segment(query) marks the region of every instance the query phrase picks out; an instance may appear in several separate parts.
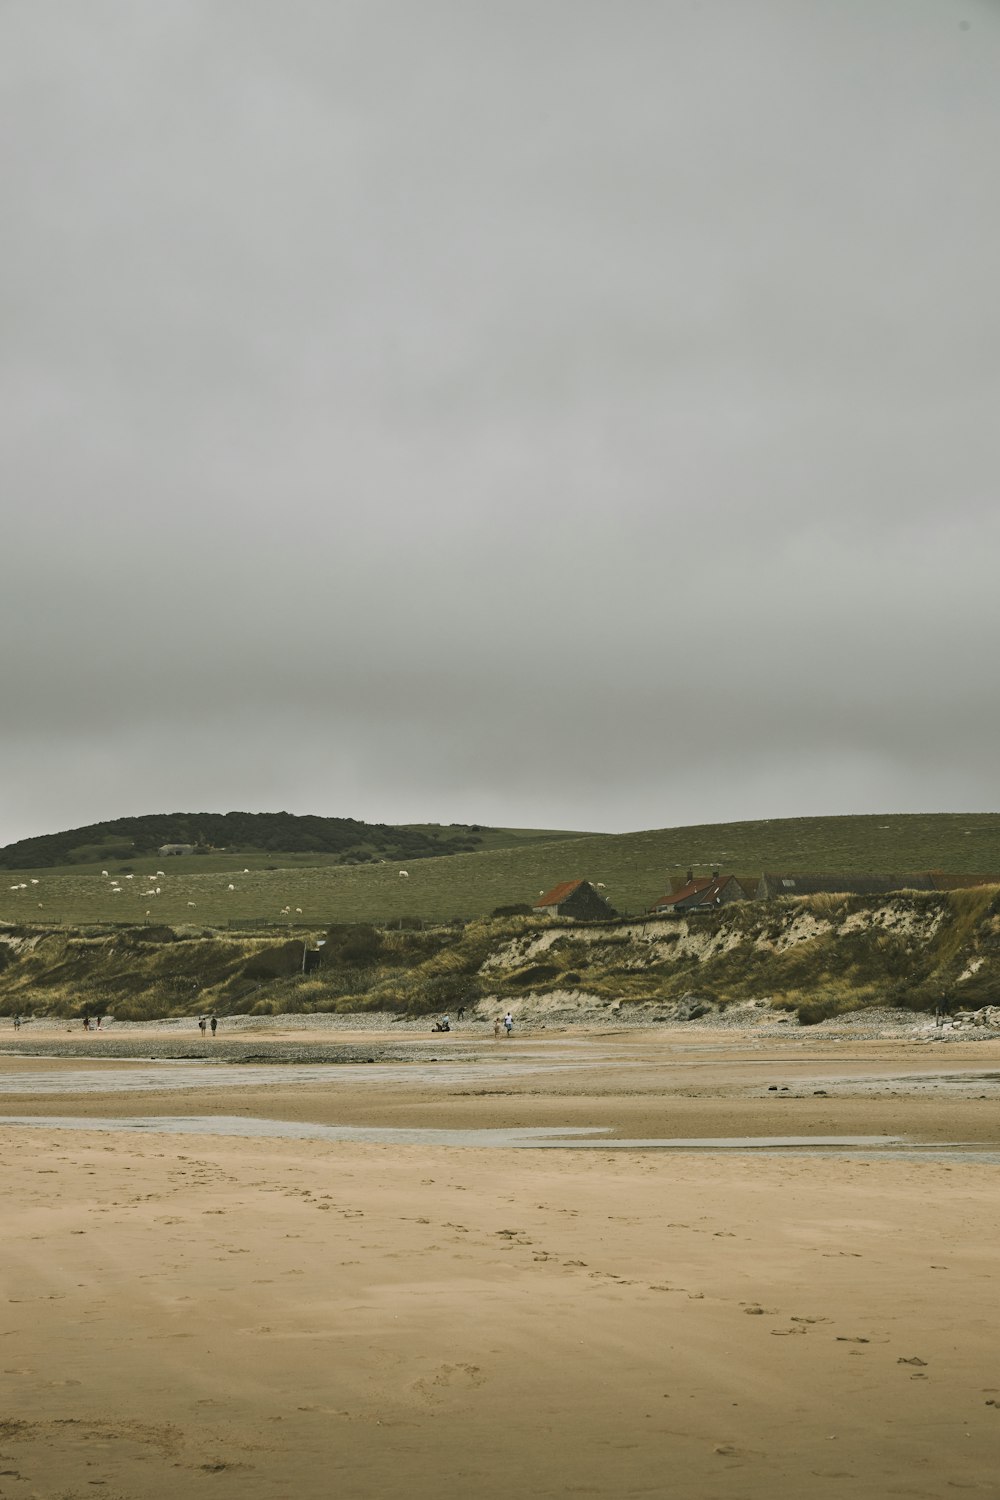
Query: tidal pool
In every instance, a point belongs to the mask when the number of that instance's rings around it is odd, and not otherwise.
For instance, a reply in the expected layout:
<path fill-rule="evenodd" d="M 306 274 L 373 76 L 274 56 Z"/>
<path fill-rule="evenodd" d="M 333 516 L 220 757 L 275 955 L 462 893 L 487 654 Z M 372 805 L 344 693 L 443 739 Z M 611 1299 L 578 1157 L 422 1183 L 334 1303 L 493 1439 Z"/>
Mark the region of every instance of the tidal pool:
<path fill-rule="evenodd" d="M 544 1072 L 584 1069 L 597 1070 L 606 1065 L 600 1059 L 572 1062 L 556 1059 L 535 1060 L 520 1056 L 515 1060 L 494 1063 L 463 1059 L 404 1062 L 239 1064 L 159 1059 L 140 1064 L 110 1060 L 98 1066 L 0 1073 L 0 1095 L 44 1094 L 49 1095 L 167 1091 L 225 1088 L 231 1089 L 297 1085 L 321 1085 L 334 1089 L 348 1082 L 353 1087 L 359 1084 L 449 1085 L 490 1082 Z"/>
<path fill-rule="evenodd" d="M 310 1140 L 340 1143 L 435 1146 L 452 1148 L 521 1149 L 727 1151 L 762 1153 L 831 1154 L 872 1157 L 900 1156 L 992 1162 L 1000 1162 L 1000 1148 L 979 1148 L 956 1143 L 933 1145 L 909 1142 L 905 1137 L 866 1135 L 610 1139 L 605 1127 L 540 1127 L 457 1129 L 334 1126 L 277 1120 L 219 1116 L 169 1116 L 116 1118 L 0 1116 L 0 1126 L 122 1133 L 197 1135 L 251 1139 Z"/>

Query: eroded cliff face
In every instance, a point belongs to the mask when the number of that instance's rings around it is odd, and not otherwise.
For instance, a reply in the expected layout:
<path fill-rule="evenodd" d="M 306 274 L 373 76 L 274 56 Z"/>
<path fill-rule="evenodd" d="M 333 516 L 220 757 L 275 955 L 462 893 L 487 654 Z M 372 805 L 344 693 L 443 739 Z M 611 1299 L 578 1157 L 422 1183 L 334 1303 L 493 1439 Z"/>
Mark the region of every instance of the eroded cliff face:
<path fill-rule="evenodd" d="M 539 995 L 558 988 L 625 1004 L 674 1005 L 695 996 L 716 1006 L 762 1000 L 811 1020 L 864 1005 L 897 1005 L 931 1010 L 944 999 L 950 1007 L 975 1009 L 1000 998 L 1000 889 L 987 888 L 947 893 L 903 893 L 877 898 L 843 896 L 732 905 L 710 914 L 603 924 L 552 924 L 542 931 L 526 931 L 496 944 L 481 971 L 502 992 L 521 982 Z"/>
<path fill-rule="evenodd" d="M 363 936 L 329 945 L 322 968 L 302 974 L 302 947 L 318 937 L 192 932 L 169 928 L 62 930 L 0 929 L 0 1013 L 76 1014 L 86 1007 L 133 1020 L 213 1008 L 223 1013 L 378 1009 L 413 1014 L 515 1001 L 522 1013 L 559 995 L 592 1008 L 641 1007 L 663 1018 L 690 1012 L 693 1003 L 718 1007 L 752 1002 L 793 1012 L 804 1022 L 871 1005 L 933 1010 L 943 1000 L 951 1010 L 977 1010 L 1000 1001 L 1000 886 L 942 893 L 900 893 L 884 897 L 828 896 L 731 905 L 706 915 L 582 924 L 525 918 L 488 921 L 427 933 L 355 931 Z"/>

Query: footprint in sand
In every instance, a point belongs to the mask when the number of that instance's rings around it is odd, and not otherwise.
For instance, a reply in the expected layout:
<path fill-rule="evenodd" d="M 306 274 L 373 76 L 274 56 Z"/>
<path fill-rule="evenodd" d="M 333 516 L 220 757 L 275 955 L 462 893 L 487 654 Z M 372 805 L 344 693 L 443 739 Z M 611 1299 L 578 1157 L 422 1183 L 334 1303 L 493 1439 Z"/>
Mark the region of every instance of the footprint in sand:
<path fill-rule="evenodd" d="M 431 1376 L 423 1377 L 414 1382 L 411 1389 L 426 1401 L 438 1401 L 455 1387 L 463 1389 L 474 1388 L 484 1385 L 486 1378 L 478 1365 L 466 1363 L 452 1365 L 442 1364 Z"/>

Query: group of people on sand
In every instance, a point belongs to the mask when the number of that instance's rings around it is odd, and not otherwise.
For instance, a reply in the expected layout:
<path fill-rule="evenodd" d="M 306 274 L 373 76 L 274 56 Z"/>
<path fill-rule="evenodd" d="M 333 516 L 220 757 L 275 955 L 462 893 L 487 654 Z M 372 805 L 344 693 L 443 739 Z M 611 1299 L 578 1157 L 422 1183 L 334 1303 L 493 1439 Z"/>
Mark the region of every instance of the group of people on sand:
<path fill-rule="evenodd" d="M 503 1017 L 496 1015 L 493 1027 L 494 1039 L 499 1039 L 502 1028 L 508 1038 L 512 1035 L 514 1022 L 512 1014 L 509 1010 Z M 451 1031 L 450 1015 L 443 1015 L 432 1027 L 433 1032 L 438 1033 Z M 465 1012 L 464 1005 L 457 1011 L 457 1020 L 463 1020 Z"/>
<path fill-rule="evenodd" d="M 101 1030 L 102 1016 L 100 1013 L 92 1020 L 88 1012 L 84 1012 L 82 1019 L 84 1031 L 89 1032 L 93 1025 L 97 1030 Z"/>
<path fill-rule="evenodd" d="M 212 1015 L 210 1018 L 203 1016 L 200 1017 L 198 1022 L 199 1030 L 204 1038 L 207 1029 L 209 1028 L 214 1039 L 218 1025 L 218 1021 L 216 1016 Z"/>

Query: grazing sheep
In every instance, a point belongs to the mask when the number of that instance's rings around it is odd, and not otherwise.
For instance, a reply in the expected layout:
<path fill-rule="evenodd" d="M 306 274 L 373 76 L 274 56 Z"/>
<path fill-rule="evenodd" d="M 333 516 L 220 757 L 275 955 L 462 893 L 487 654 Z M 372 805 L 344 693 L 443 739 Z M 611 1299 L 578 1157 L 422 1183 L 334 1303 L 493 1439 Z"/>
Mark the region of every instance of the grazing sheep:
<path fill-rule="evenodd" d="M 297 914 L 302 914 L 302 908 L 297 907 L 295 910 Z"/>
<path fill-rule="evenodd" d="M 165 872 L 161 870 L 157 870 L 155 874 L 157 878 L 165 878 Z"/>
<path fill-rule="evenodd" d="M 400 870 L 398 873 L 400 878 L 408 878 L 408 872 L 404 870 Z"/>
<path fill-rule="evenodd" d="M 35 885 L 39 884 L 39 880 L 36 878 L 32 878 L 30 884 Z"/>
<path fill-rule="evenodd" d="M 112 894 L 121 894 L 123 889 L 119 886 L 112 888 Z"/>
<path fill-rule="evenodd" d="M 228 886 L 228 890 L 233 891 L 235 890 L 235 885 L 231 883 Z"/>
<path fill-rule="evenodd" d="M 187 904 L 188 907 L 195 907 L 196 903 L 193 901 L 188 901 Z"/>
<path fill-rule="evenodd" d="M 107 870 L 102 870 L 101 873 L 102 877 L 107 877 L 109 873 Z"/>
<path fill-rule="evenodd" d="M 244 868 L 242 873 L 246 874 L 250 874 L 250 870 L 248 868 Z"/>
<path fill-rule="evenodd" d="M 601 882 L 596 882 L 596 889 L 606 889 L 605 883 Z"/>
<path fill-rule="evenodd" d="M 132 880 L 134 877 L 134 875 L 130 873 L 131 874 L 126 874 L 125 878 L 128 880 Z"/>

